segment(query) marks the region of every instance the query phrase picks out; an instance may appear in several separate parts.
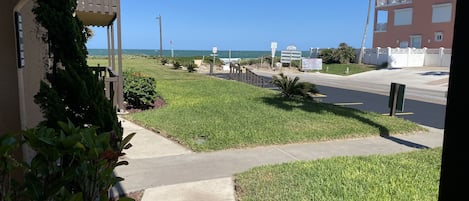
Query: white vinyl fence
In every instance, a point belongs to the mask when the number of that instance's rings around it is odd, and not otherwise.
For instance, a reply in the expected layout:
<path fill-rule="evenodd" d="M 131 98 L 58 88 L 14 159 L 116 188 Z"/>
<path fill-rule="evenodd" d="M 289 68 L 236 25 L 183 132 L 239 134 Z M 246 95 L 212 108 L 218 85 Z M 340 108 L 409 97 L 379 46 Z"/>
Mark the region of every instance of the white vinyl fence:
<path fill-rule="evenodd" d="M 362 62 L 366 64 L 381 65 L 386 65 L 390 68 L 411 67 L 435 66 L 444 67 L 449 67 L 451 59 L 451 49 L 439 48 L 440 49 L 417 48 L 374 48 L 372 49 L 366 49 L 363 57 Z M 359 49 L 357 52 L 357 59 L 359 54 Z"/>
<path fill-rule="evenodd" d="M 366 64 L 377 65 L 385 65 L 389 68 L 414 67 L 421 67 L 425 66 L 438 67 L 449 67 L 451 60 L 451 49 L 439 48 L 434 49 L 424 48 L 377 48 L 367 49 L 366 48 L 363 56 L 362 63 Z M 322 49 L 316 48 L 310 48 L 310 58 L 318 58 L 320 53 Z M 358 60 L 360 49 L 355 49 L 356 61 Z"/>

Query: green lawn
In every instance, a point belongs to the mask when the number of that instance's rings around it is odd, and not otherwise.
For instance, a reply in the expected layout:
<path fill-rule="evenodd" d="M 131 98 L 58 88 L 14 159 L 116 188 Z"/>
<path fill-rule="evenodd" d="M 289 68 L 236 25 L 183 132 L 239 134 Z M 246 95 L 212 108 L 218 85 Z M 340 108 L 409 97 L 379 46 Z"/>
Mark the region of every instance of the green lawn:
<path fill-rule="evenodd" d="M 438 200 L 438 190 L 442 148 L 434 148 L 384 156 L 378 155 L 354 157 L 338 157 L 308 161 L 294 162 L 276 165 L 257 167 L 242 173 L 235 175 L 236 196 L 239 201 L 257 201 L 261 200 L 280 201 L 314 200 L 319 201 L 387 201 L 396 200 L 434 201 Z"/>
<path fill-rule="evenodd" d="M 345 107 L 311 101 L 296 101 L 284 99 L 278 96 L 278 91 L 255 87 L 241 82 L 219 79 L 196 73 L 191 73 L 181 70 L 175 70 L 167 66 L 162 66 L 154 59 L 148 59 L 137 57 L 126 57 L 123 62 L 126 69 L 142 72 L 156 78 L 158 92 L 168 104 L 164 107 L 159 109 L 130 114 L 125 117 L 142 125 L 159 131 L 195 151 L 210 151 L 266 145 L 310 142 L 357 137 L 410 133 L 425 130 L 419 125 L 401 118 L 374 113 L 361 111 Z M 89 64 L 93 65 L 106 60 L 89 59 Z"/>
<path fill-rule="evenodd" d="M 341 75 L 345 76 L 368 71 L 373 70 L 379 69 L 380 67 L 379 66 L 371 65 L 348 64 L 323 64 L 322 66 L 322 70 L 314 70 L 311 72 L 318 72 L 332 74 Z"/>
<path fill-rule="evenodd" d="M 278 96 L 278 91 L 260 88 L 234 81 L 224 80 L 160 65 L 156 59 L 135 57 L 123 57 L 124 70 L 140 71 L 157 79 L 156 89 L 168 104 L 163 108 L 125 115 L 126 118 L 146 127 L 156 130 L 195 151 L 199 152 L 277 144 L 297 143 L 370 136 L 404 134 L 426 130 L 415 123 L 400 118 L 328 104 L 310 101 L 296 101 L 283 99 Z M 341 157 L 260 167 L 235 175 L 236 195 L 238 200 L 415 200 L 436 200 L 437 196 L 441 149 L 437 148 L 387 156 Z M 92 65 L 108 63 L 105 59 L 90 59 L 88 64 Z"/>

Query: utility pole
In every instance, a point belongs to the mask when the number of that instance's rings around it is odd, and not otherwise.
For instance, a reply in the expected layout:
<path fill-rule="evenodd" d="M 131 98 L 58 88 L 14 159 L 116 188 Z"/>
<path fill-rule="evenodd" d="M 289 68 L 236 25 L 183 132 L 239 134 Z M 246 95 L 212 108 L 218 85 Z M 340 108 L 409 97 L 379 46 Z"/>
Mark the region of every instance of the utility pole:
<path fill-rule="evenodd" d="M 160 56 L 161 58 L 163 54 L 162 50 L 163 52 L 162 47 L 162 19 L 160 14 L 157 18 L 159 20 L 159 24 L 160 40 Z"/>
<path fill-rule="evenodd" d="M 358 64 L 362 64 L 363 54 L 364 56 L 364 50 L 366 35 L 368 28 L 369 20 L 370 16 L 370 12 L 372 5 L 372 0 L 369 0 L 368 12 L 367 15 L 365 28 L 364 33 L 362 39 L 362 41 L 360 51 L 358 60 Z"/>

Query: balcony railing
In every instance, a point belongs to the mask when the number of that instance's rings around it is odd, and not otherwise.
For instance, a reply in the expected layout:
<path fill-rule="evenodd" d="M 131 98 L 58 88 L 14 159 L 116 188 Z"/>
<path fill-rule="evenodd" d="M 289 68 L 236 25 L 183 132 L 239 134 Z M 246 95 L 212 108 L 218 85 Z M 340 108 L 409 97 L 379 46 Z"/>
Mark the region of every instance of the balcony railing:
<path fill-rule="evenodd" d="M 77 10 L 83 12 L 103 13 L 109 14 L 110 13 L 116 13 L 117 11 L 117 0 L 77 0 Z"/>
<path fill-rule="evenodd" d="M 104 92 L 105 92 L 106 97 L 110 100 L 113 105 L 117 107 L 118 102 L 117 101 L 117 97 L 116 93 L 118 84 L 118 79 L 119 75 L 113 71 L 110 67 L 104 67 L 97 65 L 99 66 L 90 66 L 91 69 L 93 73 L 98 79 L 103 80 L 104 80 L 105 86 Z"/>
<path fill-rule="evenodd" d="M 391 6 L 403 4 L 409 4 L 413 2 L 413 0 L 377 0 L 376 8 L 377 7 L 387 6 Z"/>

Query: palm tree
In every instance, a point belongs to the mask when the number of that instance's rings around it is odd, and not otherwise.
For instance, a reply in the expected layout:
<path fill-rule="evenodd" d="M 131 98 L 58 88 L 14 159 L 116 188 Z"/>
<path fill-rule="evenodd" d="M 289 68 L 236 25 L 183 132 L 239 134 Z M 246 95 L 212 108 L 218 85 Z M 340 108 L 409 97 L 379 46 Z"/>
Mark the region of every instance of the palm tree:
<path fill-rule="evenodd" d="M 368 12 L 366 22 L 364 33 L 362 39 L 361 47 L 359 56 L 358 60 L 358 64 L 362 64 L 362 60 L 364 52 L 364 48 L 365 44 L 366 35 L 368 27 L 370 15 L 372 3 L 372 0 L 369 0 Z"/>
<path fill-rule="evenodd" d="M 318 93 L 319 92 L 314 84 L 307 82 L 299 82 L 300 77 L 296 76 L 296 77 L 292 79 L 280 72 L 279 77 L 275 75 L 274 75 L 272 81 L 271 79 L 271 83 L 278 87 L 281 91 L 281 95 L 284 97 L 288 98 L 301 97 L 310 97 L 310 94 Z"/>

